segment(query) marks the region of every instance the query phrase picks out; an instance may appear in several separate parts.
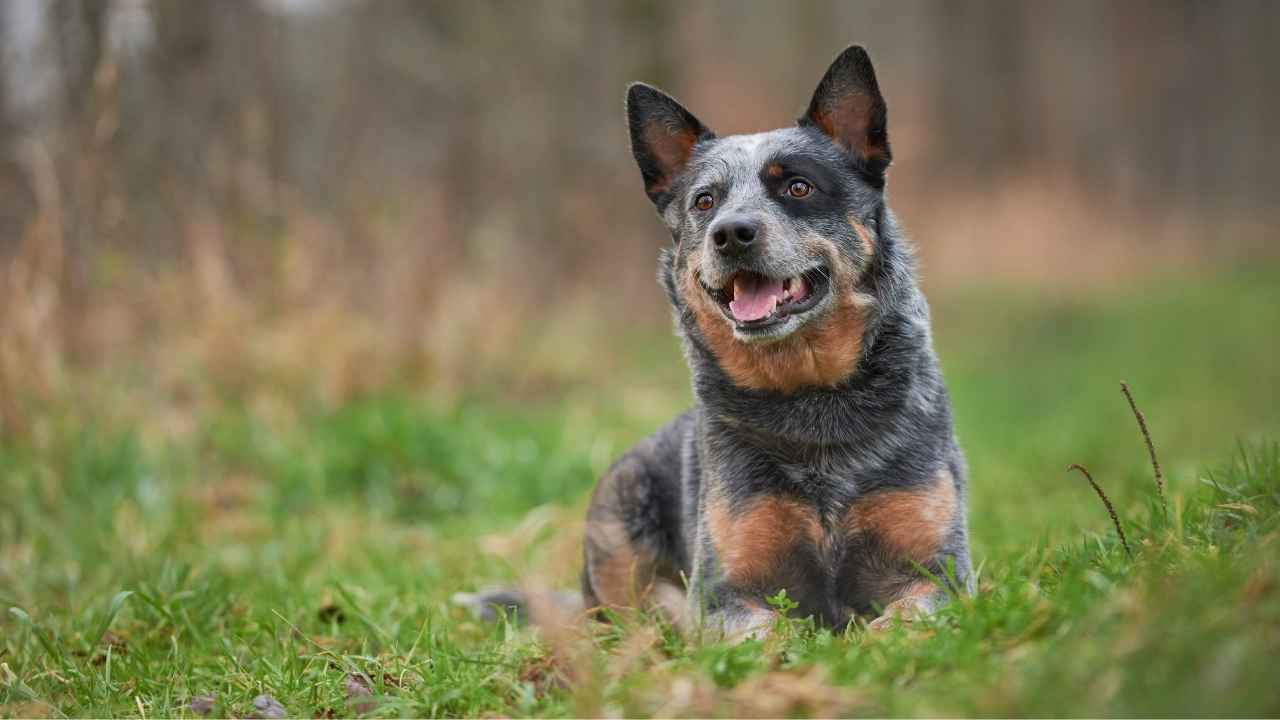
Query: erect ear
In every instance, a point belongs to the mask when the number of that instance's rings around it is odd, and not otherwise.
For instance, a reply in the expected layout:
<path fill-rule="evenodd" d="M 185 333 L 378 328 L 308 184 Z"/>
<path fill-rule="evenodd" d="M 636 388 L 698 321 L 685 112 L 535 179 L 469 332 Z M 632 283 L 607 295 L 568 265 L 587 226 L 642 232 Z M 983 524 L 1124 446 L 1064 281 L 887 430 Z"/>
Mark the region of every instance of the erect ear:
<path fill-rule="evenodd" d="M 643 83 L 633 83 L 628 89 L 626 104 L 633 154 L 641 170 L 646 193 L 661 213 L 670 201 L 674 178 L 683 170 L 698 142 L 714 138 L 714 134 L 673 98 L 659 90 Z"/>
<path fill-rule="evenodd" d="M 861 46 L 851 46 L 836 58 L 817 87 L 806 114 L 797 122 L 803 127 L 816 127 L 853 156 L 868 178 L 878 187 L 883 187 L 885 171 L 890 163 L 891 157 L 887 134 L 887 118 L 886 105 L 880 93 L 870 57 Z"/>

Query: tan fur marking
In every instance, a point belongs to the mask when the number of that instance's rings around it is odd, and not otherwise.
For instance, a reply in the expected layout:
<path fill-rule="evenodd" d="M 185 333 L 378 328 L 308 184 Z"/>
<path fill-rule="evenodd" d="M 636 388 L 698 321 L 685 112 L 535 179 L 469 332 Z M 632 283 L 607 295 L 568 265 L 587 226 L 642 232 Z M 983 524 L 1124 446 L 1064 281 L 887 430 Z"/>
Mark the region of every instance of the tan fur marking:
<path fill-rule="evenodd" d="M 768 176 L 776 178 L 781 177 L 783 173 L 783 168 L 778 163 L 772 163 L 767 166 L 766 171 Z"/>
<path fill-rule="evenodd" d="M 744 510 L 734 512 L 725 500 L 712 496 L 707 505 L 708 525 L 712 542 L 727 579 L 737 584 L 748 584 L 766 582 L 774 575 L 783 557 L 798 540 L 807 540 L 815 544 L 822 543 L 824 535 L 818 516 L 813 510 L 793 500 L 774 497 L 764 497 L 754 501 Z"/>
<path fill-rule="evenodd" d="M 655 559 L 645 553 L 638 553 L 627 539 L 624 525 L 620 521 L 590 522 L 587 527 L 588 539 L 602 552 L 591 558 L 590 576 L 593 590 L 601 604 L 613 606 L 640 607 L 648 597 L 655 580 Z"/>
<path fill-rule="evenodd" d="M 589 557 L 589 574 L 592 590 L 600 606 L 618 610 L 654 608 L 678 629 L 687 630 L 690 626 L 685 592 L 683 587 L 658 574 L 657 562 L 651 553 L 636 551 L 631 543 L 625 540 L 625 531 L 621 522 L 595 522 L 588 526 L 587 533 L 600 552 Z"/>
<path fill-rule="evenodd" d="M 852 228 L 859 240 L 865 255 L 869 257 L 874 255 L 876 248 L 875 238 L 870 232 L 853 214 L 849 214 L 848 219 Z"/>
<path fill-rule="evenodd" d="M 654 154 L 656 160 L 664 175 L 664 181 L 655 184 L 649 188 L 649 192 L 665 192 L 670 189 L 670 179 L 675 170 L 684 166 L 691 154 L 698 137 L 691 131 L 669 129 L 659 123 L 650 123 L 644 130 L 645 142 Z"/>
<path fill-rule="evenodd" d="M 846 528 L 851 533 L 873 533 L 897 556 L 923 564 L 933 560 L 941 548 L 956 512 L 957 499 L 953 479 L 949 471 L 943 470 L 936 475 L 934 484 L 928 488 L 879 492 L 858 500 L 849 510 L 846 516 Z"/>
<path fill-rule="evenodd" d="M 751 345 L 736 340 L 730 323 L 698 283 L 696 265 L 691 263 L 684 277 L 684 294 L 704 339 L 724 371 L 738 386 L 758 390 L 773 390 L 789 394 L 803 387 L 834 386 L 852 374 L 860 357 L 864 327 L 861 303 L 852 286 L 852 277 L 844 267 L 832 268 L 832 292 L 837 294 L 835 307 L 826 317 L 803 328 L 784 340 L 766 345 Z"/>
<path fill-rule="evenodd" d="M 865 93 L 847 93 L 834 102 L 830 102 L 818 112 L 810 116 L 811 120 L 826 134 L 838 144 L 849 150 L 860 153 L 867 159 L 877 158 L 883 154 L 884 150 L 882 146 L 872 145 L 868 136 L 873 99 Z"/>

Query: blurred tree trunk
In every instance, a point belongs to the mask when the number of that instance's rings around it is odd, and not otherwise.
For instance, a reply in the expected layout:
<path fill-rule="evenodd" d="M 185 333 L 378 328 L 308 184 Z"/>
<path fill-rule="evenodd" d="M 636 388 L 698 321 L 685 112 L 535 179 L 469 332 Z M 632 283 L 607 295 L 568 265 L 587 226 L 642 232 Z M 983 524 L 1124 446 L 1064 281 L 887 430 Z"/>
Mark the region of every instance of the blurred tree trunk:
<path fill-rule="evenodd" d="M 48 6 L 49 17 L 53 30 L 52 35 L 59 64 L 63 106 L 66 113 L 73 117 L 79 115 L 91 100 L 94 75 L 102 58 L 105 46 L 105 20 L 110 5 L 109 0 L 53 0 Z"/>
<path fill-rule="evenodd" d="M 937 10 L 942 50 L 939 55 L 944 64 L 938 75 L 943 114 L 936 122 L 946 140 L 946 145 L 981 165 L 1016 171 L 1037 158 L 1038 102 L 1039 96 L 1033 78 L 1029 77 L 1032 55 L 1027 45 L 1028 4 L 1020 2 L 953 3 L 942 2 Z"/>
<path fill-rule="evenodd" d="M 1 267 L 17 245 L 21 230 L 31 212 L 20 168 L 16 162 L 14 156 L 17 139 L 17 124 L 10 98 L 9 85 L 16 76 L 16 68 L 10 67 L 11 55 L 7 52 L 0 52 L 0 265 Z M 10 33 L 15 31 L 9 26 L 9 8 L 0 7 L 0 42 L 6 43 L 10 41 Z M 0 286 L 5 282 L 0 275 Z"/>

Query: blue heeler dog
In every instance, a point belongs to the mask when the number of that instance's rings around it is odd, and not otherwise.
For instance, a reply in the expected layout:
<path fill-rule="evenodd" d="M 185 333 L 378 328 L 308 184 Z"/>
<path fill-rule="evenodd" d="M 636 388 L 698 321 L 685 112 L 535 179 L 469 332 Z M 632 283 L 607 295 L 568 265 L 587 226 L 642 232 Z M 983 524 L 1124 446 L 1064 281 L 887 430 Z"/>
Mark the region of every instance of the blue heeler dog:
<path fill-rule="evenodd" d="M 763 133 L 719 138 L 673 98 L 646 84 L 630 85 L 626 101 L 632 147 L 647 193 L 674 240 L 661 254 L 659 276 L 671 302 L 695 389 L 696 405 L 623 455 L 598 483 L 587 517 L 582 599 L 586 608 L 656 608 L 681 627 L 703 626 L 735 639 L 768 631 L 776 617 L 767 599 L 782 588 L 799 606 L 793 615 L 814 617 L 835 628 L 864 616 L 875 627 L 925 612 L 972 583 L 966 526 L 966 466 L 953 430 L 949 399 L 932 347 L 928 306 L 916 282 L 911 248 L 885 203 L 885 174 L 891 159 L 884 102 L 867 52 L 856 45 L 841 53 L 823 77 L 797 126 Z M 464 598 L 473 603 L 523 604 L 520 593 L 498 591 Z"/>

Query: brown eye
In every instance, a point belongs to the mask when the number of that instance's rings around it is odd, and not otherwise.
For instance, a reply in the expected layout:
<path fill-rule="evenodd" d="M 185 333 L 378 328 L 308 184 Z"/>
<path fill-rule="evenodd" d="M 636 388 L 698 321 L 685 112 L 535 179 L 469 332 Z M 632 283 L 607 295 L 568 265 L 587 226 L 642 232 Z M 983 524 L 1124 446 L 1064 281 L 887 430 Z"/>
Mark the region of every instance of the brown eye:
<path fill-rule="evenodd" d="M 698 195 L 694 204 L 695 208 L 701 211 L 706 211 L 711 209 L 714 205 L 714 199 L 710 193 L 703 193 Z"/>
<path fill-rule="evenodd" d="M 788 191 L 791 196 L 795 198 L 802 198 L 808 196 L 812 191 L 812 186 L 807 182 L 803 180 L 793 180 L 789 186 Z"/>

